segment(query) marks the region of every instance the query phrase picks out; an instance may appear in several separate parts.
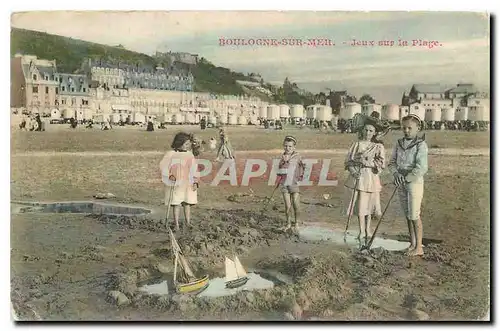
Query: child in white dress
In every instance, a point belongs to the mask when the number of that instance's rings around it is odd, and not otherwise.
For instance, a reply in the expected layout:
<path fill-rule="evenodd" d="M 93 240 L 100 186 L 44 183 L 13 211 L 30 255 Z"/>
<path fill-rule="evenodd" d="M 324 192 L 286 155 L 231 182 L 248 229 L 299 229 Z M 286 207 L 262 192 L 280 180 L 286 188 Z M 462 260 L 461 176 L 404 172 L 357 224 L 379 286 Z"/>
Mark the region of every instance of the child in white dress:
<path fill-rule="evenodd" d="M 372 117 L 367 117 L 359 133 L 359 140 L 353 143 L 349 149 L 345 162 L 345 169 L 349 171 L 349 176 L 344 186 L 348 188 L 349 200 L 347 210 L 347 215 L 356 214 L 359 220 L 359 230 L 358 239 L 364 238 L 366 240 L 372 236 L 371 223 L 371 218 L 372 214 L 379 216 L 381 215 L 380 199 L 381 186 L 379 174 L 385 166 L 385 150 L 383 145 L 375 140 L 376 134 L 382 130 L 382 127 L 378 120 Z"/>
<path fill-rule="evenodd" d="M 170 199 L 170 204 L 173 208 L 173 212 L 176 229 L 179 230 L 179 225 L 180 207 L 183 206 L 186 225 L 190 225 L 191 219 L 191 206 L 198 203 L 197 196 L 197 191 L 199 184 L 198 179 L 196 176 L 197 166 L 195 156 L 191 150 L 193 139 L 191 135 L 180 131 L 175 137 L 171 146 L 172 150 L 167 152 L 160 163 L 160 170 L 162 174 L 162 181 L 166 184 L 165 197 L 165 204 L 168 205 Z"/>

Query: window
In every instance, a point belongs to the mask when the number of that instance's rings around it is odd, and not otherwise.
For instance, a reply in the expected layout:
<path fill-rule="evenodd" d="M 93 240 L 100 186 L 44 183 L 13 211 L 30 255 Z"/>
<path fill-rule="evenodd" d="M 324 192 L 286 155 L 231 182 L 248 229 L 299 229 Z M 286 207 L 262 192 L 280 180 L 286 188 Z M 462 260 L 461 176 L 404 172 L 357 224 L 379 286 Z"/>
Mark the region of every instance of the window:
<path fill-rule="evenodd" d="M 72 98 L 71 101 L 71 105 L 75 105 L 76 103 L 76 98 Z"/>
<path fill-rule="evenodd" d="M 66 99 L 62 99 L 61 102 L 61 104 L 64 104 L 62 105 L 66 104 Z"/>
<path fill-rule="evenodd" d="M 38 86 L 33 86 L 32 92 L 34 93 L 38 93 Z"/>
<path fill-rule="evenodd" d="M 35 74 L 33 74 L 33 80 L 37 80 L 37 75 Z"/>
<path fill-rule="evenodd" d="M 49 87 L 45 87 L 45 93 L 48 94 L 49 92 Z"/>
<path fill-rule="evenodd" d="M 88 105 L 88 100 L 86 100 L 82 99 L 82 105 Z"/>
<path fill-rule="evenodd" d="M 75 90 L 75 88 L 73 87 L 71 87 L 71 92 L 74 92 Z"/>
<path fill-rule="evenodd" d="M 62 90 L 64 93 L 65 89 L 65 86 L 62 86 Z"/>
<path fill-rule="evenodd" d="M 84 94 L 86 92 L 86 88 L 84 86 L 83 90 Z"/>
<path fill-rule="evenodd" d="M 55 89 L 55 93 L 56 95 L 59 94 L 59 89 L 57 86 Z"/>

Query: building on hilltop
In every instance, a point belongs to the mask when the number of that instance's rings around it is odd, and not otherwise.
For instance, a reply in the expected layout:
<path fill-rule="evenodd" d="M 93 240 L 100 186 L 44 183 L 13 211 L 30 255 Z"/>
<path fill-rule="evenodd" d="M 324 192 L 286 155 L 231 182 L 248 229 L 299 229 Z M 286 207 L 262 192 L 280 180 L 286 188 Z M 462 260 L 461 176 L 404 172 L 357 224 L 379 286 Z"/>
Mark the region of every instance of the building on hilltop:
<path fill-rule="evenodd" d="M 153 57 L 160 62 L 169 65 L 167 66 L 172 66 L 176 64 L 184 64 L 190 66 L 196 65 L 198 62 L 198 54 L 192 54 L 185 52 L 168 52 L 166 53 L 157 51 Z"/>
<path fill-rule="evenodd" d="M 194 82 L 194 78 L 190 72 L 185 70 L 181 70 L 175 67 L 156 67 L 145 65 L 132 65 L 125 63 L 119 62 L 115 64 L 108 61 L 87 59 L 82 67 L 83 71 L 89 76 L 91 80 L 97 82 L 106 89 L 119 88 L 140 88 L 158 90 L 189 91 L 193 91 Z"/>

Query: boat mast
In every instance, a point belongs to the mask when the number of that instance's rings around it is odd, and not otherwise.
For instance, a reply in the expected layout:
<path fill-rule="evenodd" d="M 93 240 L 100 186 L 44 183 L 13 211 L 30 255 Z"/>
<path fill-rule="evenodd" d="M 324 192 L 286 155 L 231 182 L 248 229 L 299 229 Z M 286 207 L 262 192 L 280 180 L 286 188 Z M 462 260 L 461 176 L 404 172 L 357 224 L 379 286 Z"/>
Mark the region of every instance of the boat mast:
<path fill-rule="evenodd" d="M 176 284 L 177 272 L 178 258 L 178 254 L 179 253 L 175 252 L 175 256 L 174 269 L 174 277 L 173 281 L 175 285 Z"/>
<path fill-rule="evenodd" d="M 185 278 L 189 281 L 190 281 L 196 278 L 186 259 L 185 259 L 179 246 L 171 230 L 169 229 L 170 236 L 171 238 L 172 248 L 176 257 L 176 262 L 178 261 L 182 270 L 183 270 Z"/>

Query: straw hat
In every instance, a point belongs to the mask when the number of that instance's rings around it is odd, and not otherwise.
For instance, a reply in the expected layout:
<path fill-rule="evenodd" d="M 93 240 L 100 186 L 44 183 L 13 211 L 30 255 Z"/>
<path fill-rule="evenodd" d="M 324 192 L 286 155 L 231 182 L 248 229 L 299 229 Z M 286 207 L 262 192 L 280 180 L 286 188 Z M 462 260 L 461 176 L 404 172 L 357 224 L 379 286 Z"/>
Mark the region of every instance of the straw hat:
<path fill-rule="evenodd" d="M 358 132 L 363 129 L 365 125 L 370 125 L 374 126 L 374 127 L 377 133 L 378 132 L 384 131 L 385 128 L 381 121 L 377 118 L 373 116 L 369 116 L 357 113 L 353 118 L 353 126 L 356 132 L 357 130 Z M 373 112 L 372 115 L 374 115 Z"/>
<path fill-rule="evenodd" d="M 380 132 L 384 130 L 384 127 L 379 119 L 369 116 L 370 117 L 366 117 L 366 118 L 364 121 L 363 127 L 367 125 L 371 125 L 375 128 L 376 132 Z"/>

